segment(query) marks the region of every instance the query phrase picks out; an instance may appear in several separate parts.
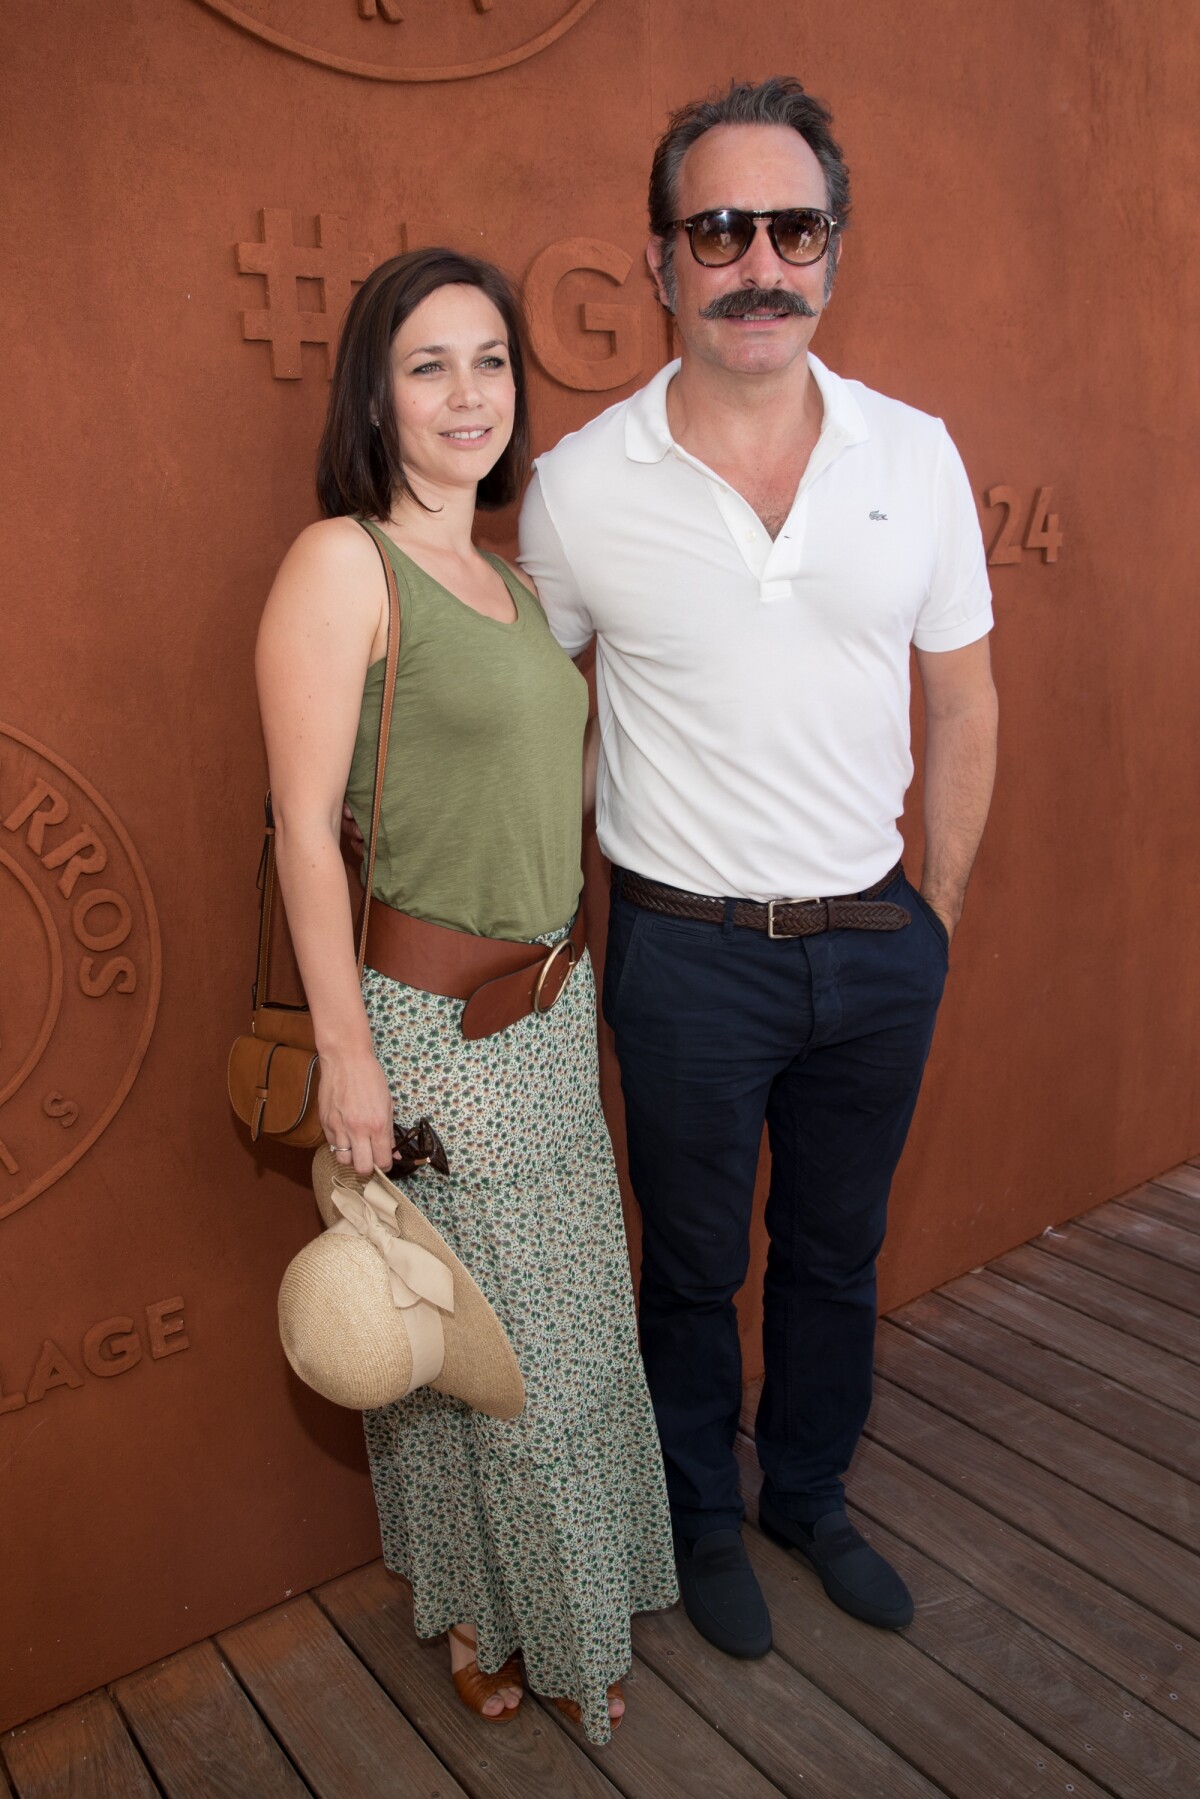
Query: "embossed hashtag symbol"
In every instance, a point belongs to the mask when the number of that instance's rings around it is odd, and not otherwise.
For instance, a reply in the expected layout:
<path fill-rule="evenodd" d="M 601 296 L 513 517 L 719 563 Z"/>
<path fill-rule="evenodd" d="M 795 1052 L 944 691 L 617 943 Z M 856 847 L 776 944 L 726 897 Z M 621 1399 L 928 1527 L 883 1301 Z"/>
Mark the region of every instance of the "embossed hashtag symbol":
<path fill-rule="evenodd" d="M 371 252 L 350 249 L 345 219 L 321 212 L 317 219 L 317 246 L 304 246 L 294 243 L 292 213 L 287 209 L 263 208 L 260 213 L 262 240 L 235 246 L 239 273 L 264 276 L 267 284 L 266 306 L 242 312 L 243 337 L 247 341 L 268 341 L 271 345 L 272 372 L 277 379 L 299 379 L 302 375 L 301 343 L 325 344 L 328 372 L 332 373 L 338 331 L 354 285 L 360 284 L 371 270 Z M 297 283 L 301 278 L 321 281 L 322 311 L 300 309 Z"/>

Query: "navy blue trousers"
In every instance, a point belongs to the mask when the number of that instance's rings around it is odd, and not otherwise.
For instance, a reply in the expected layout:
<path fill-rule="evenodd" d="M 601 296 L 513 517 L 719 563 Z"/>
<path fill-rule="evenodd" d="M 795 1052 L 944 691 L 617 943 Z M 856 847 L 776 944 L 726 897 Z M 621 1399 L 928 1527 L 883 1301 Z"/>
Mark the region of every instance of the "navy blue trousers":
<path fill-rule="evenodd" d="M 604 1011 L 615 1035 L 625 1100 L 631 1175 L 643 1222 L 640 1322 L 645 1367 L 662 1443 L 674 1522 L 689 1536 L 739 1524 L 743 1515 L 733 1450 L 741 1398 L 741 1359 L 734 1297 L 747 1275 L 752 1195 L 764 1122 L 772 1152 L 763 1335 L 765 1376 L 757 1423 L 757 1448 L 768 1496 L 783 1515 L 807 1522 L 843 1504 L 842 1480 L 870 1408 L 876 1307 L 875 1265 L 885 1232 L 888 1192 L 914 1111 L 948 965 L 945 928 L 902 875 L 879 897 L 905 905 L 911 922 L 898 932 L 840 931 L 779 942 L 726 920 L 724 925 L 661 918 L 622 899 L 614 881 L 604 985 Z"/>

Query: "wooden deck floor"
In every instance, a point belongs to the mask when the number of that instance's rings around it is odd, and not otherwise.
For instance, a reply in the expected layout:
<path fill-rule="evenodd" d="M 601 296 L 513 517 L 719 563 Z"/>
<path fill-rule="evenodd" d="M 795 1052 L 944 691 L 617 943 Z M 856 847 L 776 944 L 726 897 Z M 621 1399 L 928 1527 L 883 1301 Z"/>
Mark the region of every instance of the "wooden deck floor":
<path fill-rule="evenodd" d="M 0 1797 L 110 1799 L 163 1793 L 172 1799 L 471 1795 L 473 1799 L 769 1799 L 1058 1798 L 1182 1799 L 1200 1793 L 1200 1558 L 1200 1161 L 1182 1167 L 906 1307 L 880 1325 L 877 1404 L 851 1478 L 852 1507 L 866 1533 L 902 1569 L 918 1600 L 915 1624 L 900 1636 L 871 1630 L 836 1612 L 806 1568 L 748 1527 L 747 1538 L 774 1615 L 775 1649 L 763 1662 L 737 1663 L 707 1648 L 677 1610 L 637 1621 L 627 1723 L 607 1750 L 591 1750 L 558 1715 L 533 1702 L 504 1730 L 482 1726 L 458 1705 L 445 1674 L 444 1647 L 415 1641 L 406 1586 L 375 1563 L 0 1737 Z M 759 1476 L 748 1436 L 739 1442 L 751 1516 Z"/>

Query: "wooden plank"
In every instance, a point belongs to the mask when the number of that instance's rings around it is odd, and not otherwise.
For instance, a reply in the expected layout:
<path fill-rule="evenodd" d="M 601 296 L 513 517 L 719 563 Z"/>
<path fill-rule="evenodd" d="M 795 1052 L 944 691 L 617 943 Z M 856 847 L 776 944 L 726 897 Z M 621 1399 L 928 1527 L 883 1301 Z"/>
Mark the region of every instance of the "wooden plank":
<path fill-rule="evenodd" d="M 872 1540 L 883 1555 L 903 1558 L 922 1595 L 922 1605 L 908 1634 L 916 1645 L 1104 1787 L 1126 1799 L 1163 1799 L 1163 1794 L 1200 1791 L 1200 1744 L 1176 1722 L 1169 1721 L 1074 1655 L 891 1535 L 877 1522 L 872 1525 Z"/>
<path fill-rule="evenodd" d="M 634 1635 L 639 1656 L 782 1791 L 795 1799 L 935 1799 L 939 1791 L 775 1652 L 753 1662 L 728 1657 L 710 1646 L 692 1627 L 680 1607 L 670 1611 L 644 1615 L 635 1621 Z"/>
<path fill-rule="evenodd" d="M 1193 1418 L 1200 1419 L 1200 1370 L 1063 1305 L 1022 1288 L 989 1271 L 964 1275 L 940 1290 L 948 1298 L 1043 1346 L 1112 1378 L 1131 1389 Z"/>
<path fill-rule="evenodd" d="M 866 1527 L 875 1548 L 903 1569 L 917 1596 L 916 1618 L 905 1634 L 907 1640 L 1037 1737 L 1123 1799 L 1162 1799 L 1162 1794 L 1200 1790 L 1200 1743 L 1074 1655 L 991 1601 L 873 1520 Z M 757 1471 L 743 1468 L 743 1488 L 756 1484 Z"/>
<path fill-rule="evenodd" d="M 1200 1232 L 1200 1199 L 1186 1187 L 1174 1187 L 1170 1184 L 1172 1177 L 1168 1176 L 1159 1181 L 1150 1182 L 1121 1196 L 1121 1205 L 1193 1234 Z"/>
<path fill-rule="evenodd" d="M 470 1793 L 486 1792 L 488 1799 L 527 1799 L 534 1794 L 553 1794 L 556 1799 L 614 1799 L 614 1787 L 566 1735 L 548 1727 L 543 1711 L 526 1698 L 516 1719 L 500 1727 L 483 1724 L 459 1700 L 451 1683 L 446 1642 L 418 1640 L 413 1629 L 411 1588 L 378 1561 L 321 1587 L 315 1596 L 323 1610 L 437 1756 Z"/>
<path fill-rule="evenodd" d="M 1071 1225 L 1043 1233 L 1037 1240 L 1037 1247 L 1044 1253 L 1058 1257 L 1073 1266 L 1085 1267 L 1127 1287 L 1156 1298 L 1194 1317 L 1200 1314 L 1200 1281 L 1190 1270 L 1175 1267 L 1159 1258 L 1105 1236 Z"/>
<path fill-rule="evenodd" d="M 1048 1297 L 1185 1361 L 1200 1361 L 1200 1333 L 1195 1317 L 1082 1268 L 1074 1267 L 1042 1252 L 1039 1243 L 1016 1248 L 989 1264 L 989 1272 Z"/>
<path fill-rule="evenodd" d="M 754 1436 L 754 1426 L 763 1383 L 760 1376 L 746 1384 L 743 1390 L 743 1397 L 739 1420 L 739 1429 L 752 1440 Z"/>
<path fill-rule="evenodd" d="M 153 1799 L 158 1792 L 112 1701 L 103 1693 L 93 1693 L 8 1732 L 2 1739 L 5 1762 L 18 1799 L 117 1799 Z"/>
<path fill-rule="evenodd" d="M 927 1294 L 891 1316 L 894 1322 L 1023 1392 L 1083 1422 L 1193 1480 L 1200 1480 L 1200 1443 L 1195 1432 L 1182 1425 L 1180 1416 L 1073 1361 L 1042 1348 L 939 1295 Z"/>
<path fill-rule="evenodd" d="M 1041 1466 L 1055 1472 L 1190 1549 L 1200 1538 L 1200 1489 L 1187 1479 L 1039 1402 L 884 1320 L 880 1323 L 876 1344 L 876 1369 L 888 1379 Z"/>
<path fill-rule="evenodd" d="M 1102 1788 L 924 1653 L 905 1633 L 872 1630 L 845 1615 L 825 1598 L 812 1571 L 749 1527 L 745 1533 L 748 1549 L 770 1603 L 776 1651 L 884 1743 L 947 1794 L 966 1799 L 1059 1799 L 1069 1786 L 1075 1799 L 1099 1799 Z M 751 1510 L 759 1476 L 751 1447 L 744 1437 L 737 1442 L 743 1490 Z M 901 1572 L 912 1572 L 902 1560 Z"/>
<path fill-rule="evenodd" d="M 1151 1184 L 1157 1188 L 1162 1188 L 1200 1200 L 1200 1169 L 1195 1165 L 1184 1163 L 1155 1177 Z"/>
<path fill-rule="evenodd" d="M 113 1684 L 111 1692 L 167 1799 L 294 1799 L 308 1792 L 211 1642 L 200 1643 L 158 1664 Z"/>
<path fill-rule="evenodd" d="M 537 1706 L 594 1761 L 627 1799 L 775 1799 L 781 1791 L 728 1743 L 637 1656 L 624 1687 L 629 1708 L 624 1723 L 606 1747 L 593 1746 L 561 1713 L 537 1699 Z"/>
<path fill-rule="evenodd" d="M 1129 1244 L 1194 1273 L 1200 1272 L 1200 1239 L 1191 1233 L 1121 1205 L 1114 1201 L 1085 1214 L 1077 1221 L 1081 1227 Z"/>
<path fill-rule="evenodd" d="M 869 1427 L 871 1437 L 954 1491 L 969 1498 L 1183 1630 L 1196 1628 L 1200 1567 L 1196 1555 L 1043 1468 L 1037 1466 L 904 1390 L 881 1380 Z"/>
<path fill-rule="evenodd" d="M 874 1442 L 864 1441 L 853 1464 L 850 1491 L 855 1507 L 1056 1642 L 1175 1722 L 1200 1715 L 1200 1644 L 1174 1626 L 1165 1623 L 1081 1567 L 1071 1563 Z"/>
<path fill-rule="evenodd" d="M 1200 1791 L 1200 1744 L 1176 1721 L 1168 1720 L 1049 1637 L 1020 1620 L 874 1522 L 870 1526 L 873 1543 L 888 1558 L 902 1558 L 921 1594 L 921 1604 L 908 1635 L 927 1654 L 1104 1786 L 1131 1799 L 1160 1799 L 1165 1792 Z"/>
<path fill-rule="evenodd" d="M 393 1799 L 400 1792 L 408 1799 L 449 1799 L 464 1792 L 371 1677 L 311 1599 L 305 1595 L 218 1636 L 216 1642 L 308 1785 L 322 1799 Z"/>

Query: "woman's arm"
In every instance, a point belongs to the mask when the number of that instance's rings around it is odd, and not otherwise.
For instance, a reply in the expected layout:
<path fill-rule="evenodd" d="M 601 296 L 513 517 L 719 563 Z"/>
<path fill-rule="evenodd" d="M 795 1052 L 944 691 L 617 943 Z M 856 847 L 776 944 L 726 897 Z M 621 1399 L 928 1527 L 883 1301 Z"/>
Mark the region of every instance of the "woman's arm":
<path fill-rule="evenodd" d="M 352 520 L 335 519 L 309 527 L 289 551 L 269 595 L 257 640 L 256 675 L 271 780 L 277 866 L 297 960 L 313 1019 L 317 1051 L 321 1057 L 320 1115 L 328 1142 L 351 1150 L 338 1160 L 367 1176 L 375 1164 L 390 1167 L 392 1150 L 392 1104 L 385 1077 L 374 1053 L 358 982 L 349 895 L 339 848 L 342 807 L 356 735 L 366 670 L 386 641 L 387 604 L 385 583 L 374 545 Z"/>

